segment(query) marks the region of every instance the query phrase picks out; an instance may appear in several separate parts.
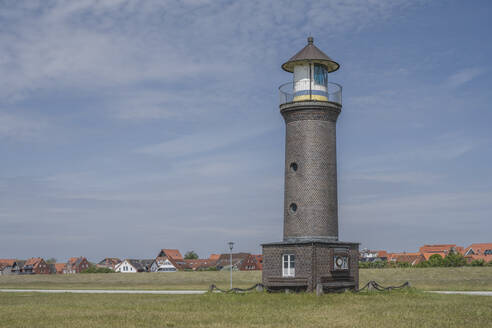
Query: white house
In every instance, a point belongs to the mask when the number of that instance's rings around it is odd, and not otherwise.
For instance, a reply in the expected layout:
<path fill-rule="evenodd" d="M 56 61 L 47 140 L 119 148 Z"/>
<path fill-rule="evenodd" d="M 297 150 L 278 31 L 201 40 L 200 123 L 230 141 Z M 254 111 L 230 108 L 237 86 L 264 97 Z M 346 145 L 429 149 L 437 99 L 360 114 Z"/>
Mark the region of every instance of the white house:
<path fill-rule="evenodd" d="M 115 268 L 115 272 L 130 273 L 136 273 L 138 272 L 136 268 L 133 266 L 129 260 L 124 260 L 116 265 Z"/>
<path fill-rule="evenodd" d="M 157 257 L 152 264 L 151 267 L 150 271 L 153 272 L 174 272 L 178 271 L 177 266 L 177 264 L 173 264 L 174 261 L 171 261 L 169 258 L 165 257 Z"/>

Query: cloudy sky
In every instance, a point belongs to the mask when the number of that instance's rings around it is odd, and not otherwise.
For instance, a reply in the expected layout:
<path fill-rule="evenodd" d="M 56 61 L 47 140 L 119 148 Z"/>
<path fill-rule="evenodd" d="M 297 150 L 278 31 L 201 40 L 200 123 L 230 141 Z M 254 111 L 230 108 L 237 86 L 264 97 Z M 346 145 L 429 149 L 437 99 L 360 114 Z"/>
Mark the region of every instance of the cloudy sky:
<path fill-rule="evenodd" d="M 107 256 L 151 258 L 163 247 L 197 251 L 201 256 L 226 251 L 228 240 L 235 240 L 239 251 L 262 252 L 259 243 L 282 240 L 284 124 L 278 110 L 278 86 L 292 78 L 279 66 L 305 45 L 308 34 L 314 35 L 315 44 L 342 65 L 329 79 L 343 84 L 343 110 L 338 122 L 338 142 L 340 240 L 361 242 L 364 248 L 413 251 L 422 243 L 455 243 L 465 246 L 472 242 L 492 242 L 492 82 L 491 3 L 487 1 L 348 1 L 254 1 L 188 0 L 184 1 L 90 0 L 0 0 L 0 257 L 21 258 L 36 256 L 63 258 L 83 255 L 94 261 Z"/>

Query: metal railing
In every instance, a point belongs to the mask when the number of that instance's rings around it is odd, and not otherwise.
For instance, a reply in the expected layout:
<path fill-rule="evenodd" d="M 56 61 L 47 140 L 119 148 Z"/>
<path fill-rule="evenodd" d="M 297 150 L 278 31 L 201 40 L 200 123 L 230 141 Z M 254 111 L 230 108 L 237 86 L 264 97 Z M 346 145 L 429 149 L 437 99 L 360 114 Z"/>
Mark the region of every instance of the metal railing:
<path fill-rule="evenodd" d="M 328 82 L 327 86 L 319 86 L 313 83 L 297 81 L 299 82 L 290 82 L 283 84 L 279 87 L 280 104 L 282 104 L 299 101 L 328 101 L 337 103 L 341 105 L 342 103 L 342 86 L 336 83 Z"/>

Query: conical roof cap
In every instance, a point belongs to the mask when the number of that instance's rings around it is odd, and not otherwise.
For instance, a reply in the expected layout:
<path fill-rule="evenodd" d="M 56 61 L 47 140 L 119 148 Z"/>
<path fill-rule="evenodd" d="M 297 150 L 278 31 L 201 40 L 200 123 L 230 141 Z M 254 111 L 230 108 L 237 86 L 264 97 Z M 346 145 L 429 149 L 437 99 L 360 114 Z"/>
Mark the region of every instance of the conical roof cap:
<path fill-rule="evenodd" d="M 308 43 L 305 47 L 286 62 L 281 66 L 285 71 L 293 73 L 295 65 L 302 62 L 306 62 L 317 63 L 323 65 L 327 68 L 328 72 L 333 72 L 337 70 L 341 66 L 329 57 L 323 52 L 319 49 L 313 44 L 313 37 L 308 37 Z"/>

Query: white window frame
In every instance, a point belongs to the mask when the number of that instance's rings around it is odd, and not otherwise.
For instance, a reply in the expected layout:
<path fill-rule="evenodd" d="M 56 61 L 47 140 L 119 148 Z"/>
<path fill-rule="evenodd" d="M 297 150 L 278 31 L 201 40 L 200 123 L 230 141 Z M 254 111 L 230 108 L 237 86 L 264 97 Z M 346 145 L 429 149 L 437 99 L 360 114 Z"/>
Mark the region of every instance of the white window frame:
<path fill-rule="evenodd" d="M 283 254 L 282 257 L 282 276 L 285 277 L 295 277 L 295 255 L 293 254 Z"/>

